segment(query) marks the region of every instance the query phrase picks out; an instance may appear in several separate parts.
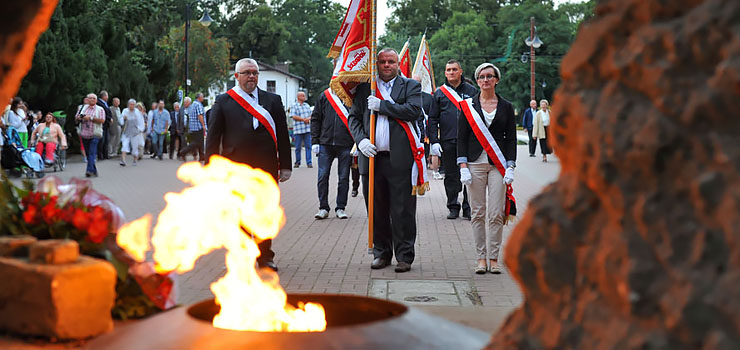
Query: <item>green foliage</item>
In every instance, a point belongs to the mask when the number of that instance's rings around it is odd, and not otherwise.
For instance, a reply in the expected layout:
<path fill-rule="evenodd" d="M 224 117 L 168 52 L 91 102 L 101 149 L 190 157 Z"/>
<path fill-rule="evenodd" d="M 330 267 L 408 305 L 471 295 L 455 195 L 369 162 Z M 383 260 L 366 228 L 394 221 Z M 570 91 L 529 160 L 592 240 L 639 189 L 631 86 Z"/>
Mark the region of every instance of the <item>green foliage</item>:
<path fill-rule="evenodd" d="M 191 21 L 191 26 L 189 30 L 189 66 L 190 72 L 189 76 L 192 82 L 190 89 L 194 91 L 207 91 L 209 87 L 224 80 L 228 76 L 229 68 L 229 44 L 225 38 L 213 38 L 211 31 L 207 27 L 196 21 Z M 169 34 L 160 41 L 160 46 L 173 56 L 177 71 L 184 72 L 185 68 L 184 41 L 185 24 L 171 28 Z M 176 86 L 184 85 L 184 75 L 178 75 L 175 81 Z"/>

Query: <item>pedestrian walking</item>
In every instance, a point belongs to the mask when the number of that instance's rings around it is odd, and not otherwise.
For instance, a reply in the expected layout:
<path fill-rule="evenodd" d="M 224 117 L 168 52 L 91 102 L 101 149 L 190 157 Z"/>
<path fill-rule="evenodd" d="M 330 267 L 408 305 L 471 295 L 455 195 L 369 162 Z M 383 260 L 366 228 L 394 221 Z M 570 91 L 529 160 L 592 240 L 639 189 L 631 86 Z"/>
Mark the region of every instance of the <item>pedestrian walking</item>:
<path fill-rule="evenodd" d="M 173 109 L 170 113 L 170 128 L 169 126 L 170 134 L 169 159 L 173 159 L 173 155 L 175 155 L 179 153 L 184 144 L 184 123 L 183 119 L 184 115 L 179 102 L 173 102 Z"/>
<path fill-rule="evenodd" d="M 156 157 L 160 160 L 163 160 L 163 148 L 170 122 L 170 113 L 164 108 L 165 104 L 163 100 L 160 100 L 157 105 L 157 109 L 153 110 L 152 134 L 152 148 L 153 146 L 152 158 Z"/>
<path fill-rule="evenodd" d="M 142 115 L 144 122 L 144 127 L 139 135 L 139 140 L 138 147 L 139 149 L 138 160 L 142 159 L 146 150 L 146 147 L 148 131 L 147 131 L 149 123 L 149 115 L 146 110 L 142 102 L 136 102 L 136 108 Z"/>
<path fill-rule="evenodd" d="M 81 131 L 80 135 L 84 146 L 87 151 L 87 164 L 85 177 L 98 177 L 98 171 L 95 163 L 97 158 L 98 145 L 103 136 L 103 125 L 106 119 L 105 111 L 102 107 L 97 105 L 97 96 L 93 93 L 87 94 L 88 105 L 82 108 L 82 112 L 76 118 L 80 123 L 81 127 Z"/>
<path fill-rule="evenodd" d="M 235 162 L 243 163 L 271 174 L 276 181 L 284 182 L 291 178 L 291 156 L 290 143 L 285 112 L 280 96 L 257 88 L 259 73 L 259 66 L 256 60 L 245 58 L 238 61 L 235 66 L 235 76 L 237 84 L 225 94 L 219 95 L 216 99 L 211 112 L 206 144 L 206 163 L 212 155 L 221 155 Z M 256 259 L 259 266 L 277 271 L 278 267 L 274 262 L 274 252 L 272 248 L 272 240 L 258 242 L 260 256 Z M 196 122 L 190 126 L 199 126 Z"/>
<path fill-rule="evenodd" d="M 123 121 L 121 117 L 120 100 L 117 96 L 112 99 L 112 104 L 110 108 L 112 119 L 109 126 L 108 135 L 108 155 L 119 155 L 119 150 Z"/>
<path fill-rule="evenodd" d="M 530 100 L 530 108 L 526 109 L 524 113 L 522 124 L 523 128 L 527 130 L 528 135 L 528 139 L 529 157 L 535 157 L 537 142 L 535 138 L 533 138 L 533 122 L 534 116 L 537 111 L 537 102 L 534 100 Z"/>
<path fill-rule="evenodd" d="M 104 90 L 101 90 L 99 96 L 97 105 L 104 109 L 105 117 L 106 119 L 102 125 L 103 129 L 103 134 L 99 143 L 98 144 L 98 159 L 101 160 L 109 159 L 108 150 L 108 136 L 110 125 L 112 122 L 112 113 L 108 105 L 108 92 Z"/>
<path fill-rule="evenodd" d="M 293 121 L 293 132 L 295 143 L 295 153 L 296 159 L 294 167 L 297 168 L 301 165 L 301 152 L 302 148 L 305 148 L 306 163 L 308 168 L 312 168 L 311 143 L 311 128 L 310 124 L 311 120 L 311 107 L 305 102 L 306 98 L 306 93 L 300 90 L 297 94 L 297 103 L 293 104 L 290 110 L 290 114 Z"/>
<path fill-rule="evenodd" d="M 127 153 L 131 153 L 133 160 L 133 165 L 137 166 L 137 158 L 140 158 L 143 141 L 142 134 L 145 129 L 145 123 L 144 116 L 137 106 L 142 104 L 137 104 L 137 101 L 133 99 L 128 99 L 127 107 L 121 114 L 121 118 L 123 126 L 121 137 L 121 166 L 126 166 L 126 157 Z"/>
<path fill-rule="evenodd" d="M 204 153 L 204 142 L 206 134 L 205 115 L 202 103 L 204 98 L 202 93 L 198 93 L 196 96 L 196 100 L 191 102 L 189 97 L 185 97 L 185 107 L 187 108 L 188 144 L 180 153 L 179 155 L 184 161 L 189 153 L 194 153 L 194 157 L 197 157 L 197 161 L 206 161 Z"/>
<path fill-rule="evenodd" d="M 461 115 L 458 121 L 458 162 L 461 168 L 461 182 L 469 187 L 472 213 L 471 222 L 476 252 L 478 259 L 475 273 L 483 274 L 489 271 L 495 274 L 502 273 L 498 263 L 503 237 L 503 227 L 506 214 L 507 188 L 513 181 L 516 164 L 516 123 L 512 105 L 495 91 L 501 76 L 499 69 L 491 63 L 483 63 L 476 68 L 475 77 L 481 90 L 479 94 L 461 103 Z M 486 258 L 491 263 L 488 267 Z"/>
<path fill-rule="evenodd" d="M 22 144 L 24 148 L 28 148 L 28 139 L 27 116 L 25 110 L 22 108 L 23 102 L 20 97 L 16 97 L 12 100 L 9 111 L 7 113 L 7 125 L 13 127 L 17 131 L 20 138 Z"/>
<path fill-rule="evenodd" d="M 317 186 L 319 202 L 319 211 L 313 216 L 317 219 L 326 219 L 331 211 L 328 198 L 329 192 L 329 180 L 331 167 L 335 158 L 338 162 L 337 168 L 338 180 L 335 213 L 337 218 L 347 220 L 348 216 L 345 211 L 349 188 L 349 180 L 352 157 L 350 152 L 354 142 L 349 129 L 348 118 L 349 114 L 348 110 L 339 97 L 328 88 L 320 96 L 311 115 L 311 127 L 312 153 L 318 157 L 318 177 Z"/>
<path fill-rule="evenodd" d="M 550 121 L 549 104 L 547 100 L 543 99 L 540 102 L 540 108 L 535 115 L 533 126 L 534 131 L 533 136 L 534 141 L 539 139 L 542 156 L 543 154 L 542 162 L 547 162 L 547 155 L 553 152 L 552 151 L 549 145 L 549 129 Z"/>

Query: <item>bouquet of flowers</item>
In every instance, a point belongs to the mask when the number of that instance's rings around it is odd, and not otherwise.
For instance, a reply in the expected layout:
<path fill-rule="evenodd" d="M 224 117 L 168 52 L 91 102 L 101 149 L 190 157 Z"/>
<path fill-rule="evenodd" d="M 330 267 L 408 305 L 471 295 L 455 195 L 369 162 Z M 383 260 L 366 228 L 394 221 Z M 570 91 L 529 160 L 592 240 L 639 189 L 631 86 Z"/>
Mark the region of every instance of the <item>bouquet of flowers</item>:
<path fill-rule="evenodd" d="M 0 190 L 0 235 L 30 235 L 40 240 L 47 239 L 71 239 L 78 242 L 82 254 L 108 260 L 116 268 L 118 279 L 116 287 L 117 297 L 113 312 L 114 316 L 122 319 L 143 317 L 174 306 L 174 282 L 171 274 L 156 274 L 152 262 L 137 262 L 116 244 L 115 234 L 124 222 L 123 211 L 108 198 L 94 191 L 89 181 L 77 179 L 73 179 L 67 184 L 62 183 L 60 179 L 54 176 L 47 176 L 35 185 L 26 180 L 20 188 L 13 185 L 3 173 Z"/>

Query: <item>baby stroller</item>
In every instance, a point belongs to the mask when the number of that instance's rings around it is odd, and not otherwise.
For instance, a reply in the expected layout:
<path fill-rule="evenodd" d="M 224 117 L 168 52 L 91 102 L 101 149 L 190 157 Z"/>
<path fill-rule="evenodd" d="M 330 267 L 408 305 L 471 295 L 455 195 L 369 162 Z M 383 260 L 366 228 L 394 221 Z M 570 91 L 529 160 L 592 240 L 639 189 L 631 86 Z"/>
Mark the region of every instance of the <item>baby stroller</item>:
<path fill-rule="evenodd" d="M 11 175 L 16 174 L 19 176 L 24 173 L 27 178 L 38 177 L 43 177 L 43 170 L 44 166 L 42 158 L 37 153 L 30 149 L 23 148 L 18 132 L 12 127 L 8 127 L 7 133 L 2 133 L 3 141 L 1 167 L 8 170 Z"/>

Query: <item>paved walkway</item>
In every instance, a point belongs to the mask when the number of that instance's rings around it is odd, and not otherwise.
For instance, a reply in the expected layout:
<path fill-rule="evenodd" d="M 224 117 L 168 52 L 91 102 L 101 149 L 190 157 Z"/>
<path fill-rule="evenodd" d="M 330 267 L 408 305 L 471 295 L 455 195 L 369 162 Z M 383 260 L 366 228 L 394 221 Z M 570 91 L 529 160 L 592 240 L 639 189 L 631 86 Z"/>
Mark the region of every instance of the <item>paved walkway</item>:
<path fill-rule="evenodd" d="M 367 253 L 367 216 L 362 197 L 350 198 L 346 210 L 350 218 L 343 221 L 332 216 L 324 221 L 312 218 L 318 208 L 316 189 L 317 167 L 309 168 L 294 169 L 291 180 L 280 185 L 287 221 L 273 245 L 281 283 L 288 292 L 357 294 L 397 300 L 487 331 L 494 331 L 507 314 L 522 302 L 522 294 L 506 270 L 502 275 L 474 275 L 473 270 L 476 261 L 470 222 L 462 219 L 447 220 L 443 180 L 431 180 L 431 191 L 417 201 L 418 238 L 416 244 L 416 259 L 409 273 L 396 274 L 391 267 L 381 270 L 370 270 L 372 256 Z M 148 213 L 156 215 L 165 207 L 163 196 L 166 192 L 181 190 L 186 186 L 175 177 L 180 162 L 173 160 L 158 161 L 146 158 L 136 166 L 119 167 L 117 159 L 98 162 L 100 177 L 92 179 L 95 189 L 111 198 L 122 207 L 129 221 Z M 528 158 L 526 146 L 519 146 L 515 185 L 518 208 L 523 212 L 531 198 L 557 178 L 560 166 L 555 156 L 547 163 L 542 163 L 540 157 Z M 179 277 L 179 302 L 186 304 L 212 297 L 208 286 L 224 273 L 223 250 L 200 258 L 194 270 Z M 84 175 L 84 166 L 79 157 L 71 158 L 67 170 L 58 174 L 63 180 Z M 336 176 L 332 173 L 330 198 L 335 198 Z M 508 239 L 512 226 L 506 226 L 503 236 Z"/>

